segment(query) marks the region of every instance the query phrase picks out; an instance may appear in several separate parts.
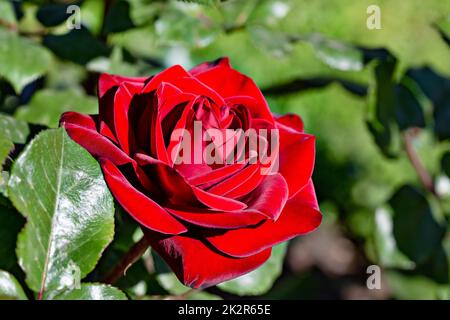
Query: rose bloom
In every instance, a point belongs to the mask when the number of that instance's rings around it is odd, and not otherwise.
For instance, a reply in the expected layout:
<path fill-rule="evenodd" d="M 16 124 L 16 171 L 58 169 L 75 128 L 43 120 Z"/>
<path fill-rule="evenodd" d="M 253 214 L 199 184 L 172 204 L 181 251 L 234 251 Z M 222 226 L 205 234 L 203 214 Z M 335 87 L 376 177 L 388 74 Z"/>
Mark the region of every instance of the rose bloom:
<path fill-rule="evenodd" d="M 315 152 L 314 136 L 303 133 L 303 121 L 295 115 L 274 116 L 260 90 L 251 79 L 233 69 L 226 57 L 215 61 L 201 64 L 189 71 L 177 65 L 147 78 L 131 78 L 102 74 L 99 81 L 99 115 L 87 115 L 71 112 L 63 114 L 60 122 L 71 138 L 86 149 L 99 161 L 109 188 L 118 202 L 142 227 L 151 246 L 171 267 L 181 282 L 193 288 L 204 288 L 238 277 L 255 269 L 269 258 L 273 246 L 316 229 L 320 224 L 322 216 L 319 210 L 311 177 L 313 171 Z M 201 121 L 203 131 L 209 128 L 221 130 L 277 129 L 279 133 L 277 146 L 278 170 L 264 171 L 262 161 L 250 161 L 214 163 L 174 161 L 173 153 L 180 148 L 180 142 L 171 135 L 180 128 L 192 133 L 195 121 Z M 249 158 L 249 150 L 244 142 L 244 154 Z"/>

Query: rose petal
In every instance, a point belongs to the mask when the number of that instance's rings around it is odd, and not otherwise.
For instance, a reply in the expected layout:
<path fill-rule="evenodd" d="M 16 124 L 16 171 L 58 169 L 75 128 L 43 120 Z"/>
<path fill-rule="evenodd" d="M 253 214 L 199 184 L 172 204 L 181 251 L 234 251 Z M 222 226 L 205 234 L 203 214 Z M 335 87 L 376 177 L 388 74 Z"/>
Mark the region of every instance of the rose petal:
<path fill-rule="evenodd" d="M 218 66 L 222 66 L 231 68 L 231 65 L 228 57 L 221 57 L 223 58 L 219 58 L 216 60 L 202 63 L 198 65 L 188 72 L 192 75 L 196 75 L 205 71 L 207 71 Z"/>
<path fill-rule="evenodd" d="M 152 230 L 166 234 L 179 234 L 187 231 L 186 227 L 155 202 L 132 186 L 116 166 L 110 161 L 106 159 L 100 159 L 100 163 L 104 173 L 105 179 L 109 187 L 115 198 L 128 213 L 142 225 Z"/>
<path fill-rule="evenodd" d="M 266 217 L 259 212 L 246 210 L 242 211 L 228 212 L 219 212 L 215 211 L 213 212 L 205 210 L 201 211 L 197 209 L 182 208 L 184 210 L 166 209 L 175 216 L 187 222 L 204 227 L 211 228 L 221 228 L 228 229 L 239 228 L 257 224 L 266 219 Z"/>
<path fill-rule="evenodd" d="M 291 197 L 297 193 L 301 188 L 307 184 L 313 173 L 315 157 L 315 137 L 311 135 L 284 130 L 283 128 L 277 125 L 280 134 L 279 163 L 279 173 L 281 173 L 286 180 L 289 187 L 289 197 Z"/>
<path fill-rule="evenodd" d="M 322 220 L 322 216 L 316 204 L 314 189 L 311 181 L 307 186 L 300 191 L 296 196 L 288 201 L 285 206 L 282 213 L 277 221 L 268 220 L 261 225 L 253 227 L 229 230 L 222 234 L 211 235 L 206 238 L 214 247 L 226 254 L 236 257 L 247 257 L 261 252 L 270 247 L 282 242 L 287 241 L 297 236 L 311 232 L 319 226 Z"/>
<path fill-rule="evenodd" d="M 77 125 L 66 122 L 63 122 L 61 125 L 65 128 L 69 136 L 76 142 L 86 149 L 90 154 L 96 158 L 104 157 L 108 159 L 117 165 L 121 165 L 133 162 L 131 158 L 105 137 L 101 135 L 96 131 Z"/>
<path fill-rule="evenodd" d="M 229 257 L 216 252 L 200 240 L 185 236 L 174 236 L 165 238 L 153 232 L 145 232 L 146 237 L 150 242 L 153 249 L 165 260 L 175 273 L 180 281 L 187 286 L 198 289 L 206 288 L 237 277 L 247 273 L 255 269 L 261 265 L 270 257 L 271 249 L 265 250 L 258 254 L 241 259 Z"/>
<path fill-rule="evenodd" d="M 282 125 L 286 127 L 282 127 L 287 130 L 292 129 L 300 133 L 304 131 L 304 125 L 303 121 L 299 115 L 290 113 L 277 117 L 276 119 L 277 123 Z"/>
<path fill-rule="evenodd" d="M 132 83 L 138 85 L 143 85 L 144 83 L 148 78 L 149 77 L 126 77 L 104 73 L 102 74 L 101 74 L 99 78 L 98 89 L 99 97 L 102 98 L 107 91 L 116 86 L 118 86 L 124 82 L 127 82 Z"/>

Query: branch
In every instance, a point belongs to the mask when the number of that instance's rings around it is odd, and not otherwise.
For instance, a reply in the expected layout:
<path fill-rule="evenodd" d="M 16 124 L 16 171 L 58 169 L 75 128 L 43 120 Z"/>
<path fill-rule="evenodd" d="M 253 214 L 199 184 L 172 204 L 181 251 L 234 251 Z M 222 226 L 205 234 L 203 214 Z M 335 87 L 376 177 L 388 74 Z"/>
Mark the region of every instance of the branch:
<path fill-rule="evenodd" d="M 405 148 L 406 153 L 420 180 L 425 189 L 432 193 L 436 196 L 438 196 L 434 186 L 433 180 L 431 176 L 423 165 L 413 145 L 413 139 L 416 133 L 410 130 L 404 132 L 403 137 Z"/>
<path fill-rule="evenodd" d="M 106 277 L 103 282 L 107 284 L 113 284 L 125 274 L 129 267 L 131 267 L 134 263 L 140 259 L 145 252 L 149 246 L 149 241 L 144 237 L 133 245 L 118 264 L 111 271 Z"/>

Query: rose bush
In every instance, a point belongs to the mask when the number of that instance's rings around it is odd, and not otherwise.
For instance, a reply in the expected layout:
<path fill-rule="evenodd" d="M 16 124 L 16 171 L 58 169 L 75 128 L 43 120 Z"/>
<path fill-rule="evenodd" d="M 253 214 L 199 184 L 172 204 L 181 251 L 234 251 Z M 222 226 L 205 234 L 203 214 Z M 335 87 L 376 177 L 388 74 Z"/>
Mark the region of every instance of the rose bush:
<path fill-rule="evenodd" d="M 318 228 L 322 217 L 318 207 L 311 176 L 313 171 L 315 151 L 314 137 L 304 133 L 302 120 L 297 115 L 273 116 L 260 90 L 251 79 L 231 68 L 227 57 L 213 62 L 204 63 L 187 72 L 181 66 L 174 66 L 148 78 L 132 78 L 103 74 L 99 81 L 99 115 L 87 115 L 71 112 L 63 114 L 60 122 L 71 138 L 90 152 L 100 163 L 108 186 L 118 202 L 141 225 L 152 247 L 168 263 L 183 284 L 196 288 L 207 287 L 242 275 L 258 267 L 269 258 L 272 246 Z M 261 162 L 210 163 L 176 163 L 171 155 L 178 142 L 173 139 L 174 130 L 183 129 L 191 133 L 194 129 L 194 121 L 200 121 L 203 128 L 228 129 L 277 129 L 279 133 L 279 171 L 264 175 Z"/>

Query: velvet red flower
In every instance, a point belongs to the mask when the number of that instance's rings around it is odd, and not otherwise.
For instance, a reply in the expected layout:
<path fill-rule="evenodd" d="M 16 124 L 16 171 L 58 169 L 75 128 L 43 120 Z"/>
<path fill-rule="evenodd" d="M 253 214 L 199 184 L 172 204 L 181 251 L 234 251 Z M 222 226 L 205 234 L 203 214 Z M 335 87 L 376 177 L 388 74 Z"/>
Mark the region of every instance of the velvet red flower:
<path fill-rule="evenodd" d="M 303 132 L 303 122 L 297 115 L 273 116 L 260 90 L 251 79 L 231 68 L 227 57 L 213 62 L 204 63 L 187 72 L 181 66 L 174 66 L 148 78 L 132 78 L 103 74 L 99 81 L 99 115 L 90 115 L 68 112 L 62 116 L 61 123 L 71 138 L 90 152 L 100 163 L 108 186 L 118 202 L 142 227 L 152 246 L 167 263 L 185 285 L 197 288 L 211 286 L 250 272 L 265 262 L 270 256 L 272 246 L 313 230 L 319 226 L 322 217 L 318 207 L 311 176 L 313 171 L 315 152 L 314 137 Z M 176 162 L 172 156 L 180 147 L 180 139 L 173 139 L 175 132 L 181 129 L 193 134 L 195 121 L 202 123 L 202 132 L 212 128 L 223 132 L 227 130 L 274 129 L 278 132 L 277 145 L 278 169 L 267 174 L 261 161 L 250 161 L 248 143 L 244 138 L 244 161 L 209 163 L 200 157 L 200 161 Z M 216 155 L 220 159 L 229 159 L 229 153 Z M 236 153 L 235 161 L 239 152 L 236 141 L 232 148 Z M 265 142 L 274 142 L 268 137 Z M 199 145 L 206 146 L 204 140 Z"/>

